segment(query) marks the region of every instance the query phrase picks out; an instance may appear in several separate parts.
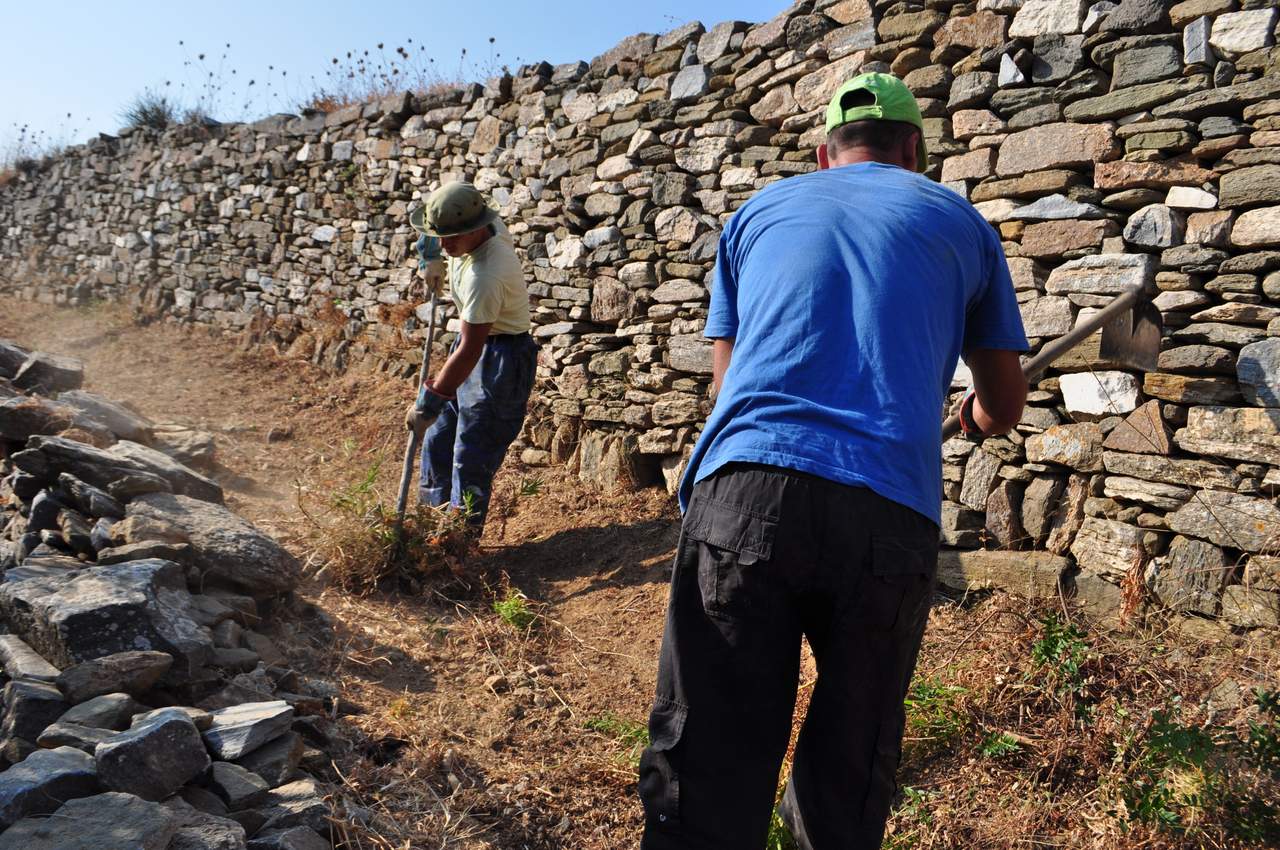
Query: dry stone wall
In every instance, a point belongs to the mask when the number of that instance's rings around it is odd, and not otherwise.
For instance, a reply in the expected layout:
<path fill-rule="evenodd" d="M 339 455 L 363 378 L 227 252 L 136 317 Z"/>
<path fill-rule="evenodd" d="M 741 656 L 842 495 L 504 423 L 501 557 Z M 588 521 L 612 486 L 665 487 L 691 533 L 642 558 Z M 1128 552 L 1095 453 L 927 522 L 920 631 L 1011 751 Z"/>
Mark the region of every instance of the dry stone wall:
<path fill-rule="evenodd" d="M 527 268 L 541 353 L 536 411 L 522 440 L 526 463 L 567 463 L 605 487 L 675 481 L 709 407 L 710 349 L 702 334 L 719 227 L 761 186 L 813 170 L 824 104 L 838 82 L 862 70 L 888 70 L 903 76 L 919 98 L 931 153 L 930 175 L 971 200 L 1002 236 L 1034 347 L 1061 335 L 1126 285 L 1145 285 L 1164 314 L 1166 333 L 1158 371 L 1142 375 L 1099 359 L 1096 340 L 1076 351 L 1034 387 L 1023 423 L 1007 438 L 945 445 L 945 539 L 969 554 L 948 554 L 943 579 L 958 586 L 1056 583 L 1065 574 L 1084 599 L 1113 610 L 1144 584 L 1151 602 L 1196 618 L 1220 617 L 1241 628 L 1280 623 L 1280 220 L 1280 16 L 1271 0 L 980 0 L 975 3 L 802 0 L 762 25 L 733 21 L 629 38 L 587 64 L 532 65 L 483 85 L 418 97 L 406 94 L 333 112 L 98 139 L 23 174 L 0 191 L 0 289 L 57 302 L 129 297 L 159 316 L 239 330 L 298 356 L 336 367 L 365 362 L 410 375 L 425 314 L 414 302 L 409 208 L 442 181 L 469 178 L 500 204 Z"/>

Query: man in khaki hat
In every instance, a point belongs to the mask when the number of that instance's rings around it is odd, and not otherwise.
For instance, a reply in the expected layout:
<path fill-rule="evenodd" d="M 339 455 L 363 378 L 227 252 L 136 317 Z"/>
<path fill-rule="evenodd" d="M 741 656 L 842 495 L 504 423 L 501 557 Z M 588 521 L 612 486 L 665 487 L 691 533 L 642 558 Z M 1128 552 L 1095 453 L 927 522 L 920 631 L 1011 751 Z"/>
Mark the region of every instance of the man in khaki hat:
<path fill-rule="evenodd" d="M 420 501 L 433 506 L 451 504 L 466 511 L 477 534 L 482 530 L 489 503 L 492 481 L 510 445 L 522 427 L 535 373 L 537 347 L 530 335 L 529 300 L 522 269 L 509 232 L 479 191 L 469 183 L 450 183 L 433 192 L 409 218 L 414 228 L 426 236 L 438 238 L 448 259 L 445 276 L 461 323 L 460 333 L 443 368 L 420 388 L 416 402 L 406 412 L 406 427 L 425 431 L 419 490 Z"/>
<path fill-rule="evenodd" d="M 675 564 L 647 748 L 640 763 L 639 790 L 647 814 L 642 850 L 760 850 L 764 847 L 797 695 L 801 641 L 808 640 L 819 669 L 780 812 L 802 850 L 876 850 L 893 800 L 904 719 L 903 703 L 928 615 L 938 550 L 941 494 L 941 415 L 960 354 L 973 372 L 976 394 L 967 397 L 962 417 L 968 434 L 1001 434 L 1019 422 L 1026 391 L 1017 353 L 1028 346 L 998 235 L 965 199 L 921 176 L 928 164 L 919 109 L 903 82 L 887 74 L 864 74 L 840 87 L 827 110 L 827 141 L 816 153 L 821 170 L 771 184 L 738 209 L 721 234 L 705 334 L 714 341 L 715 407 L 692 454 L 680 494 L 685 513 Z"/>

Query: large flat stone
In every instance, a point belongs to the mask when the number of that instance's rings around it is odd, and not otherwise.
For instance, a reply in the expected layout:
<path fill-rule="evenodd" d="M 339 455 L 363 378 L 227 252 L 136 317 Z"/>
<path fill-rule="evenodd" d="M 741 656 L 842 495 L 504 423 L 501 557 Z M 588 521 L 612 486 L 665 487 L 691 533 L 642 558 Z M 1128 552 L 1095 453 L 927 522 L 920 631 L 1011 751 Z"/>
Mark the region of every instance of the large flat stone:
<path fill-rule="evenodd" d="M 140 496 L 127 506 L 127 516 L 145 518 L 174 525 L 185 531 L 193 550 L 193 565 L 211 576 L 231 582 L 253 593 L 270 593 L 286 591 L 296 586 L 299 576 L 298 561 L 274 540 L 243 519 L 219 505 L 179 495 L 157 493 Z"/>
<path fill-rule="evenodd" d="M 1064 108 L 1064 115 L 1069 121 L 1084 122 L 1094 122 L 1142 112 L 1203 88 L 1203 79 L 1169 80 L 1141 84 L 1115 90 L 1107 94 L 1075 101 Z"/>
<path fill-rule="evenodd" d="M 118 692 L 134 696 L 143 695 L 153 688 L 173 665 L 173 656 L 167 652 L 151 650 L 130 650 L 106 655 L 82 662 L 65 670 L 57 680 L 58 687 L 72 703 L 78 704 L 97 697 Z"/>
<path fill-rule="evenodd" d="M 212 655 L 212 640 L 209 632 L 194 621 L 183 568 L 175 563 L 154 560 L 85 569 L 69 579 L 58 577 L 40 577 L 0 584 L 0 611 L 14 630 L 44 656 L 63 667 L 125 650 L 152 649 L 175 655 L 189 670 L 202 666 Z"/>
<path fill-rule="evenodd" d="M 1078 294 L 1117 295 L 1135 287 L 1148 290 L 1154 287 L 1157 264 L 1154 258 L 1144 254 L 1101 254 L 1082 257 L 1062 264 L 1051 272 L 1045 286 L 1047 292 L 1051 294 Z"/>
<path fill-rule="evenodd" d="M 1185 451 L 1206 455 L 1260 463 L 1273 463 L 1280 454 L 1280 410 L 1272 408 L 1236 408 L 1216 406 L 1203 406 L 1190 408 L 1186 427 L 1175 432 L 1174 439 L 1176 444 Z"/>
<path fill-rule="evenodd" d="M 120 439 L 144 443 L 149 443 L 152 437 L 151 430 L 152 424 L 147 418 L 120 404 L 98 394 L 82 390 L 72 390 L 59 394 L 57 401 L 77 411 L 84 417 L 99 426 L 113 433 Z"/>
<path fill-rule="evenodd" d="M 1000 146 L 995 172 L 1003 178 L 1048 169 L 1089 167 L 1119 156 L 1120 149 L 1111 126 L 1068 123 L 1059 123 L 1036 127 L 1015 133 L 1006 138 Z"/>
<path fill-rule="evenodd" d="M 221 505 L 224 500 L 222 488 L 217 483 L 158 450 L 126 440 L 121 440 L 109 449 L 110 453 L 128 460 L 169 482 L 174 493 Z"/>
<path fill-rule="evenodd" d="M 27 679 L 48 682 L 55 682 L 61 672 L 42 657 L 16 635 L 0 635 L 0 661 L 3 665 L 5 673 L 10 679 Z"/>
<path fill-rule="evenodd" d="M 1273 549 L 1280 538 L 1280 508 L 1271 500 L 1246 496 L 1224 491 L 1206 490 L 1198 493 L 1182 507 L 1167 517 L 1169 529 L 1184 535 L 1210 541 L 1221 546 L 1258 554 Z"/>
<path fill-rule="evenodd" d="M 1126 414 L 1136 409 L 1140 395 L 1140 386 L 1137 379 L 1131 373 L 1115 371 L 1076 373 L 1062 375 L 1059 380 L 1061 390 L 1068 412 L 1095 415 L 1115 415 Z"/>
<path fill-rule="evenodd" d="M 1025 445 L 1028 462 L 1037 463 L 1052 463 L 1087 472 L 1101 471 L 1103 467 L 1102 453 L 1103 433 L 1098 425 L 1090 423 L 1052 426 L 1041 433 L 1028 436 Z"/>
<path fill-rule="evenodd" d="M 1032 599 L 1049 598 L 1057 596 L 1060 576 L 1070 568 L 1070 560 L 1045 552 L 969 551 L 941 550 L 938 561 L 938 582 L 944 586 L 962 592 L 999 588 L 1020 594 Z"/>
<path fill-rule="evenodd" d="M 43 458 L 46 475 L 53 478 L 65 473 L 106 491 L 116 498 L 127 498 L 140 493 L 172 490 L 172 484 L 136 461 L 78 442 L 60 437 L 33 436 L 26 447 Z"/>
<path fill-rule="evenodd" d="M 1104 450 L 1102 462 L 1109 473 L 1189 488 L 1196 488 L 1233 490 L 1241 483 L 1241 477 L 1232 467 L 1214 461 L 1179 458 L 1168 458 L 1161 456 Z"/>
<path fill-rule="evenodd" d="M 1174 611 L 1193 612 L 1211 616 L 1216 615 L 1220 596 L 1231 575 L 1231 569 L 1221 548 L 1199 540 L 1178 536 L 1172 542 L 1166 555 L 1153 560 L 1148 571 L 1147 584 L 1163 606 Z"/>
<path fill-rule="evenodd" d="M 233 761 L 241 758 L 287 731 L 292 723 L 294 712 L 289 704 L 281 700 L 277 701 L 245 704 L 212 712 L 213 722 L 209 729 L 204 732 L 204 738 L 210 749 L 220 760 Z"/>

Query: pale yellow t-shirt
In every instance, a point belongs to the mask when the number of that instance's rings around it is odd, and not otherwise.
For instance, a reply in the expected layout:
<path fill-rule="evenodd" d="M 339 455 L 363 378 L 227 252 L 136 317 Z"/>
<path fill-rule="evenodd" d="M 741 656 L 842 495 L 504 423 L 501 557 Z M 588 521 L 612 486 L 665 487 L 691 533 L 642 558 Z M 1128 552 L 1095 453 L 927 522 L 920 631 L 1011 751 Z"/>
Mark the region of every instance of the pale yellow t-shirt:
<path fill-rule="evenodd" d="M 460 258 L 448 258 L 448 268 L 451 296 L 462 320 L 472 324 L 492 324 L 491 334 L 515 334 L 527 332 L 531 326 L 528 294 L 521 265 L 515 252 L 512 237 L 502 221 L 495 221 L 493 226 L 496 232 L 476 250 Z"/>

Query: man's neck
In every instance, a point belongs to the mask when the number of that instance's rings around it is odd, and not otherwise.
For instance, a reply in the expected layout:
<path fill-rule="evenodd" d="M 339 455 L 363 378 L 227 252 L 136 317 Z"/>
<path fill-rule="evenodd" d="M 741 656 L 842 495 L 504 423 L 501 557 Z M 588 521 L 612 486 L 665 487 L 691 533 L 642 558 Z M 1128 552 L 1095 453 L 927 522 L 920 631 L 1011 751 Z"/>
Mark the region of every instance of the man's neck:
<path fill-rule="evenodd" d="M 892 158 L 887 157 L 884 153 L 867 148 L 849 148 L 841 150 L 831 162 L 833 168 L 865 162 L 876 162 L 882 164 L 905 168 L 905 164 Z"/>

